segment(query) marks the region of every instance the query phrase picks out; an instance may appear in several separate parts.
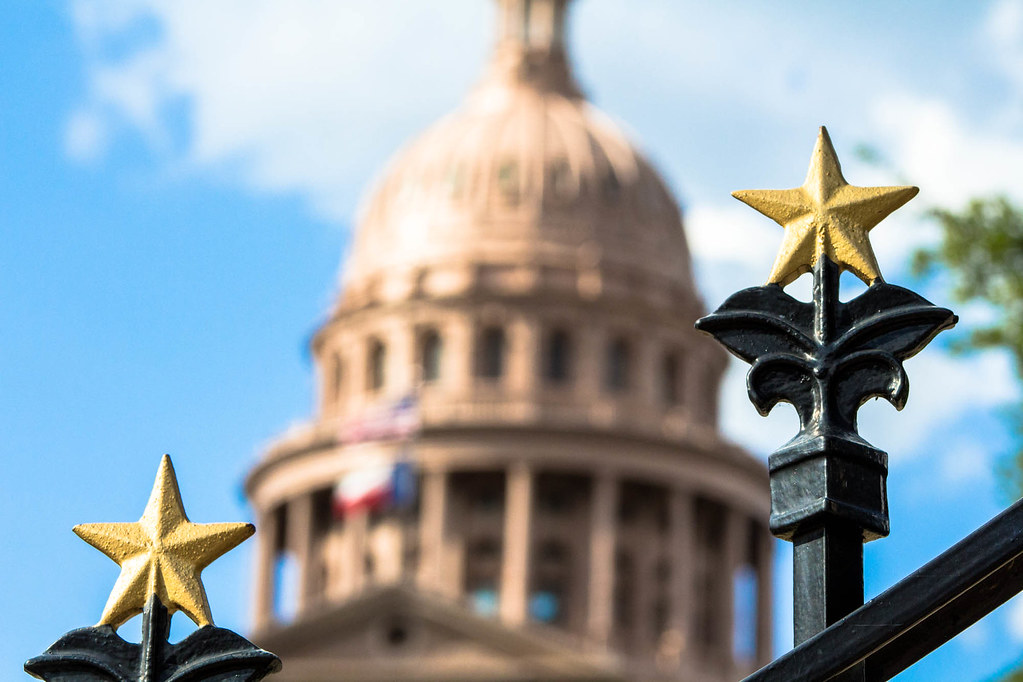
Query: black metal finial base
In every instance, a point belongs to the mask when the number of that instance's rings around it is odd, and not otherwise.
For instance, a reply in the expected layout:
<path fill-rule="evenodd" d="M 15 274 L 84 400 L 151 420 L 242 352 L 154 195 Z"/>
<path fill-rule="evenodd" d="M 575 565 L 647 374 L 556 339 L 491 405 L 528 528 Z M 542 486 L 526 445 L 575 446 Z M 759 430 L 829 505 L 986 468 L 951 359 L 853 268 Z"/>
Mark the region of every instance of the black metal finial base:
<path fill-rule="evenodd" d="M 143 612 L 142 641 L 138 644 L 127 642 L 108 624 L 71 630 L 40 655 L 30 660 L 24 666 L 29 675 L 50 682 L 254 682 L 282 669 L 280 660 L 273 654 L 259 648 L 232 631 L 210 625 L 202 627 L 177 644 L 169 642 L 170 616 L 166 608 L 155 595 L 151 595 Z"/>
<path fill-rule="evenodd" d="M 749 288 L 732 295 L 715 312 L 697 322 L 697 328 L 712 335 L 730 351 L 752 365 L 747 378 L 749 397 L 760 413 L 766 416 L 779 401 L 793 404 L 801 422 L 797 436 L 769 457 L 772 505 L 770 528 L 777 537 L 794 542 L 795 640 L 798 645 L 863 604 L 862 544 L 890 533 L 886 488 L 888 454 L 866 442 L 857 431 L 857 410 L 870 397 L 883 397 L 900 410 L 908 398 L 908 379 L 901 362 L 918 352 L 939 332 L 954 325 L 957 317 L 947 309 L 936 307 L 912 291 L 876 279 L 864 293 L 845 303 L 839 299 L 840 266 L 824 254 L 813 265 L 813 301 L 806 304 L 785 293 L 778 284 Z M 853 670 L 848 680 L 862 679 L 861 671 Z"/>
<path fill-rule="evenodd" d="M 862 542 L 885 536 L 890 532 L 886 494 L 887 454 L 866 442 L 857 432 L 856 412 L 871 397 L 883 397 L 900 410 L 908 398 L 908 379 L 901 362 L 919 351 L 940 331 L 954 325 L 956 318 L 950 310 L 936 307 L 912 291 L 877 280 L 864 293 L 845 303 L 838 299 L 839 266 L 823 255 L 814 267 L 814 302 L 803 303 L 773 284 L 741 290 L 729 298 L 714 313 L 697 321 L 697 328 L 711 334 L 736 355 L 752 365 L 747 380 L 750 399 L 761 414 L 767 414 L 779 401 L 793 404 L 800 419 L 800 433 L 769 457 L 772 491 L 771 530 L 785 540 L 834 522 L 847 523 L 862 529 Z"/>

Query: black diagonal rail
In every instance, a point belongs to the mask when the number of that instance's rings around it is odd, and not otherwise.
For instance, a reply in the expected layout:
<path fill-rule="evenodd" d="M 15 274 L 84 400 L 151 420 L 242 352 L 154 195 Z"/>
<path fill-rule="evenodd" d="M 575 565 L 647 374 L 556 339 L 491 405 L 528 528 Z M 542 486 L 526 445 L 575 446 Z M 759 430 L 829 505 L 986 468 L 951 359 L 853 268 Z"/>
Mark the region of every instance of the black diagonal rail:
<path fill-rule="evenodd" d="M 858 609 L 747 678 L 744 682 L 824 682 L 862 662 L 868 682 L 888 680 L 955 636 L 1023 590 L 1023 500 L 1020 500 L 948 550 Z"/>

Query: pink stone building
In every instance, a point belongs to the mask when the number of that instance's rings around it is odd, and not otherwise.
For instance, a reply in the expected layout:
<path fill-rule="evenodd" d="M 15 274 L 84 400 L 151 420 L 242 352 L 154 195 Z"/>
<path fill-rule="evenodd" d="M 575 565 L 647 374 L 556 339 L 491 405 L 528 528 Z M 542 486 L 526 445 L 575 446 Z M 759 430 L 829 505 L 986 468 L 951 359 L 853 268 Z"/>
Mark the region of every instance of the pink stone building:
<path fill-rule="evenodd" d="M 678 205 L 654 168 L 613 123 L 586 102 L 572 75 L 564 43 L 567 0 L 498 0 L 498 32 L 494 54 L 481 82 L 461 106 L 400 152 L 365 204 L 344 277 L 341 296 L 312 342 L 320 390 L 316 415 L 275 442 L 248 476 L 246 490 L 257 515 L 254 639 L 286 661 L 281 680 L 734 680 L 771 659 L 771 553 L 767 475 L 763 465 L 721 437 L 715 409 L 725 357 L 713 342 L 694 333 L 693 323 L 702 313 Z M 333 511 L 334 485 L 353 472 L 378 470 L 406 461 L 415 472 L 416 500 L 402 508 L 379 505 L 338 514 Z M 415 427 L 400 432 L 352 428 L 403 399 L 414 406 Z"/>

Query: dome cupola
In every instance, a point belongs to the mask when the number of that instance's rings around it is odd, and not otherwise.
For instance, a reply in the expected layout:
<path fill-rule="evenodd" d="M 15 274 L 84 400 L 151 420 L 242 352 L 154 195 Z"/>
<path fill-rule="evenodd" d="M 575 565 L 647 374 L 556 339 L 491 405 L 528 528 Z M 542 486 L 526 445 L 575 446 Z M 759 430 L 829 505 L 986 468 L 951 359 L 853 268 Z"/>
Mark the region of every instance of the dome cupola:
<path fill-rule="evenodd" d="M 486 74 L 461 107 L 429 129 L 396 155 L 364 205 L 345 275 L 343 307 L 412 293 L 441 268 L 441 280 L 471 286 L 475 276 L 472 272 L 450 273 L 452 263 L 471 268 L 527 270 L 520 276 L 537 282 L 537 272 L 553 267 L 573 282 L 581 295 L 592 298 L 626 280 L 654 288 L 687 307 L 695 301 L 689 256 L 678 206 L 655 168 L 615 124 L 584 100 L 572 74 L 565 47 L 566 0 L 498 0 L 498 39 Z M 380 279 L 385 274 L 390 283 L 385 292 Z"/>

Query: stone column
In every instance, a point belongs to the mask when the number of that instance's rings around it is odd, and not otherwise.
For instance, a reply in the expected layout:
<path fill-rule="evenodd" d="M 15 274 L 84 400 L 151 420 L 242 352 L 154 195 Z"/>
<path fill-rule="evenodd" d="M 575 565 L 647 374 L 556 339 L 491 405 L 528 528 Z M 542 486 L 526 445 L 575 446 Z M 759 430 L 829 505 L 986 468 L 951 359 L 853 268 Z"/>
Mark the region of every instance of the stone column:
<path fill-rule="evenodd" d="M 771 621 L 773 558 L 774 541 L 768 530 L 758 526 L 757 533 L 757 562 L 756 569 L 757 575 L 756 656 L 757 666 L 763 666 L 773 660 L 772 623 Z"/>
<path fill-rule="evenodd" d="M 616 536 L 619 483 L 616 477 L 608 473 L 601 473 L 594 478 L 591 508 L 588 608 L 587 632 L 590 638 L 601 647 L 606 647 L 609 643 L 613 626 L 613 605 L 614 597 Z"/>
<path fill-rule="evenodd" d="M 538 364 L 539 350 L 537 324 L 535 319 L 515 316 L 506 327 L 507 341 L 506 357 L 507 383 L 510 395 L 516 400 L 528 399 L 534 395 L 538 381 L 539 368 Z"/>
<path fill-rule="evenodd" d="M 325 587 L 325 593 L 328 601 L 336 602 L 347 596 L 349 587 L 348 583 L 349 573 L 347 548 L 345 543 L 344 526 L 339 526 L 335 523 L 328 533 L 323 542 L 323 549 L 324 561 L 327 567 L 327 579 Z"/>
<path fill-rule="evenodd" d="M 462 314 L 458 314 L 445 326 L 444 351 L 447 361 L 444 368 L 451 376 L 441 376 L 442 382 L 451 389 L 454 394 L 463 400 L 470 394 L 475 370 L 475 329 L 472 320 Z"/>
<path fill-rule="evenodd" d="M 393 356 L 393 362 L 389 362 L 393 377 L 393 382 L 389 382 L 392 390 L 398 395 L 405 395 L 414 391 L 418 368 L 418 359 L 416 355 L 416 341 L 414 328 L 407 324 L 394 322 L 388 334 L 389 349 Z"/>
<path fill-rule="evenodd" d="M 278 549 L 277 543 L 279 530 L 277 509 L 264 509 L 259 512 L 257 521 L 255 571 L 254 583 L 253 616 L 254 629 L 258 631 L 273 624 L 275 617 L 274 611 L 275 591 L 275 572 Z"/>
<path fill-rule="evenodd" d="M 693 598 L 694 574 L 696 554 L 695 541 L 695 518 L 694 499 L 688 492 L 676 489 L 670 492 L 669 507 L 669 519 L 671 575 L 670 592 L 670 627 L 677 632 L 683 660 L 691 660 L 685 653 L 692 649 L 692 623 L 694 619 Z"/>
<path fill-rule="evenodd" d="M 418 582 L 424 590 L 440 592 L 449 596 L 455 596 L 458 592 L 452 593 L 445 587 L 443 566 L 448 510 L 448 472 L 441 470 L 423 472 L 420 520 L 420 556 L 418 570 Z"/>
<path fill-rule="evenodd" d="M 532 515 L 533 475 L 528 466 L 522 463 L 515 463 L 510 466 L 507 473 L 504 530 L 504 548 L 502 565 L 500 609 L 501 619 L 511 625 L 524 624 L 527 618 Z"/>
<path fill-rule="evenodd" d="M 404 546 L 401 522 L 397 519 L 384 519 L 374 528 L 370 542 L 371 551 L 374 557 L 374 578 L 377 583 L 396 583 L 401 581 L 403 577 L 403 558 Z"/>
<path fill-rule="evenodd" d="M 365 567 L 365 561 L 367 546 L 368 524 L 368 513 L 364 510 L 359 510 L 345 517 L 347 553 L 351 568 L 349 588 L 350 593 L 357 593 L 363 588 L 367 581 Z"/>
<path fill-rule="evenodd" d="M 287 521 L 287 536 L 298 566 L 297 613 L 301 614 L 310 606 L 314 599 L 314 586 L 318 568 L 314 550 L 314 522 L 313 495 L 310 491 L 288 502 Z"/>
<path fill-rule="evenodd" d="M 578 361 L 572 365 L 573 381 L 576 385 L 577 395 L 592 397 L 601 395 L 606 368 L 606 333 L 604 329 L 585 319 L 577 330 L 574 339 L 578 353 Z"/>

